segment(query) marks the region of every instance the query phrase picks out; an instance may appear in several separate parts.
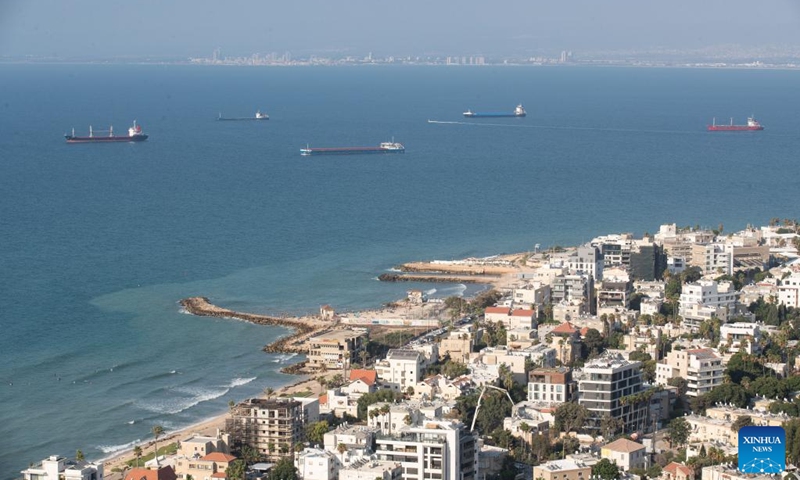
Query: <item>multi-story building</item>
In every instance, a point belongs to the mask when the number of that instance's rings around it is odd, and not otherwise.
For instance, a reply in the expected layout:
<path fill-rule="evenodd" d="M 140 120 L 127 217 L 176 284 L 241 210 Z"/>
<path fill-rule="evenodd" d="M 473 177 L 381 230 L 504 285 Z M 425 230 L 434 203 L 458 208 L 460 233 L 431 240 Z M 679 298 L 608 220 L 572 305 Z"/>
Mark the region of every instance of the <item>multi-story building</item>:
<path fill-rule="evenodd" d="M 231 462 L 235 461 L 238 458 L 232 455 L 220 452 L 213 452 L 201 457 L 190 457 L 180 456 L 175 459 L 175 473 L 179 479 L 185 479 L 210 480 L 213 478 L 219 478 L 219 474 L 224 474 Z"/>
<path fill-rule="evenodd" d="M 629 297 L 633 292 L 633 284 L 627 272 L 615 268 L 606 270 L 605 277 L 597 289 L 597 300 L 598 308 L 607 306 L 612 307 L 620 307 L 624 309 L 628 307 L 629 301 Z"/>
<path fill-rule="evenodd" d="M 630 257 L 632 248 L 633 238 L 632 234 L 627 233 L 621 234 L 614 234 L 597 237 L 590 242 L 591 246 L 597 247 L 602 255 L 604 263 L 604 268 L 609 268 L 617 266 L 621 266 L 626 269 L 630 264 Z"/>
<path fill-rule="evenodd" d="M 523 328 L 531 329 L 536 327 L 536 311 L 529 309 L 514 309 L 503 306 L 497 307 L 487 307 L 485 310 L 485 321 L 492 322 L 504 325 L 507 330 Z"/>
<path fill-rule="evenodd" d="M 731 275 L 733 272 L 733 247 L 722 243 L 711 243 L 707 244 L 692 245 L 692 260 L 688 265 L 698 267 L 703 275 Z"/>
<path fill-rule="evenodd" d="M 699 280 L 696 284 L 688 283 L 684 285 L 680 296 L 679 313 L 682 317 L 686 326 L 697 327 L 703 322 L 715 317 L 720 319 L 723 323 L 728 321 L 730 314 L 735 311 L 736 301 L 736 293 L 731 282 L 718 282 L 711 280 Z"/>
<path fill-rule="evenodd" d="M 443 338 L 439 346 L 439 352 L 440 360 L 448 355 L 451 360 L 466 363 L 475 343 L 477 333 L 472 325 L 468 325 L 459 329 L 451 331 L 447 337 Z"/>
<path fill-rule="evenodd" d="M 300 476 L 304 480 L 334 480 L 338 478 L 340 466 L 344 463 L 337 458 L 334 452 L 316 448 L 306 448 L 295 456 L 294 464 Z"/>
<path fill-rule="evenodd" d="M 550 302 L 550 287 L 549 283 L 533 282 L 522 287 L 513 289 L 513 297 L 514 305 L 518 305 L 526 308 L 535 310 L 537 315 L 543 313 L 543 306 Z"/>
<path fill-rule="evenodd" d="M 750 354 L 757 353 L 760 348 L 761 331 L 759 324 L 748 322 L 739 322 L 737 323 L 724 324 L 720 326 L 720 345 L 727 345 L 730 352 L 744 351 Z"/>
<path fill-rule="evenodd" d="M 552 460 L 546 463 L 533 467 L 533 478 L 544 480 L 588 480 L 591 476 L 591 467 L 581 461 L 569 460 L 566 459 L 562 460 Z"/>
<path fill-rule="evenodd" d="M 346 467 L 339 470 L 338 480 L 399 480 L 403 478 L 402 475 L 403 470 L 402 465 L 398 462 L 373 460 L 365 458 L 357 461 Z"/>
<path fill-rule="evenodd" d="M 626 432 L 649 429 L 648 411 L 649 398 L 638 398 L 638 394 L 643 393 L 644 389 L 641 376 L 641 362 L 625 360 L 621 355 L 607 353 L 586 363 L 578 376 L 577 371 L 575 376 L 578 381 L 579 397 L 579 403 L 588 409 L 592 415 L 588 427 L 593 430 L 599 429 L 602 418 L 608 416 L 622 420 Z"/>
<path fill-rule="evenodd" d="M 104 476 L 104 466 L 102 462 L 93 463 L 82 461 L 70 460 L 65 457 L 57 456 L 51 456 L 43 460 L 37 465 L 32 465 L 25 470 L 21 471 L 24 480 L 103 480 Z"/>
<path fill-rule="evenodd" d="M 218 429 L 215 436 L 204 436 L 195 434 L 183 439 L 179 442 L 180 447 L 178 451 L 178 455 L 188 457 L 203 457 L 211 453 L 216 452 L 229 453 L 230 437 L 227 433 L 221 433 Z"/>
<path fill-rule="evenodd" d="M 465 425 L 456 421 L 434 420 L 426 420 L 420 425 L 405 425 L 391 434 L 379 434 L 376 439 L 376 456 L 381 460 L 401 463 L 403 470 L 402 479 L 407 480 L 430 480 L 439 479 L 474 480 L 476 475 L 475 466 L 476 451 L 475 438 Z"/>
<path fill-rule="evenodd" d="M 794 272 L 787 277 L 781 280 L 780 284 L 778 287 L 778 302 L 787 306 L 788 307 L 800 308 L 800 272 Z"/>
<path fill-rule="evenodd" d="M 581 313 L 588 313 L 593 310 L 594 296 L 594 280 L 590 275 L 582 274 L 569 274 L 555 277 L 551 286 L 551 299 L 553 304 L 564 303 L 582 304 Z"/>
<path fill-rule="evenodd" d="M 687 263 L 692 262 L 692 245 L 712 243 L 715 235 L 711 231 L 707 230 L 687 228 L 680 229 L 674 224 L 661 225 L 659 232 L 654 235 L 654 242 L 659 245 L 663 246 L 665 253 L 670 257 L 677 258 L 681 258 Z"/>
<path fill-rule="evenodd" d="M 656 383 L 666 386 L 671 378 L 681 377 L 687 381 L 686 395 L 694 397 L 706 394 L 719 385 L 723 384 L 724 374 L 724 368 L 721 357 L 717 356 L 712 349 L 708 348 L 703 349 L 681 350 L 672 350 L 661 362 L 656 365 Z"/>
<path fill-rule="evenodd" d="M 577 248 L 576 252 L 568 258 L 568 268 L 573 272 L 590 276 L 596 281 L 601 281 L 603 277 L 604 260 L 603 255 L 598 248 L 590 245 L 585 245 Z"/>
<path fill-rule="evenodd" d="M 310 347 L 309 349 L 308 360 L 312 366 L 316 367 L 335 368 L 340 368 L 353 361 L 357 361 L 359 352 L 363 350 L 367 337 L 366 331 L 348 330 L 335 330 L 314 337 L 309 340 Z"/>
<path fill-rule="evenodd" d="M 272 459 L 288 456 L 294 449 L 295 445 L 302 439 L 305 425 L 302 420 L 304 414 L 302 405 L 299 401 L 286 399 L 248 399 L 235 406 L 226 422 L 226 430 L 231 436 L 232 442 L 252 447 L 262 454 Z"/>
<path fill-rule="evenodd" d="M 575 392 L 575 384 L 572 379 L 572 373 L 570 368 L 566 367 L 559 367 L 557 368 L 544 368 L 531 370 L 528 374 L 528 400 L 532 402 L 536 402 L 549 405 L 555 405 L 567 402 L 572 400 Z"/>
<path fill-rule="evenodd" d="M 404 349 L 393 349 L 388 352 L 385 360 L 378 362 L 375 366 L 375 370 L 382 386 L 391 388 L 398 391 L 402 391 L 415 384 L 421 380 L 423 371 L 423 360 L 422 355 L 419 351 Z"/>

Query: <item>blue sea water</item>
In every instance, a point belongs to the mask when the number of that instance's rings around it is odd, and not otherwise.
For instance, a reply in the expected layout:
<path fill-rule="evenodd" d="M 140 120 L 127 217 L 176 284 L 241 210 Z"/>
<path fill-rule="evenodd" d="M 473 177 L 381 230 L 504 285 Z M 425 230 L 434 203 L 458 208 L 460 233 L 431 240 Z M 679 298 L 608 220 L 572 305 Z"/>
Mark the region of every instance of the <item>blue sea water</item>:
<path fill-rule="evenodd" d="M 225 307 L 256 312 L 305 314 L 328 302 L 338 309 L 370 308 L 401 297 L 409 285 L 381 284 L 375 276 L 404 260 L 456 258 L 532 249 L 533 245 L 576 244 L 603 233 L 655 231 L 660 223 L 725 225 L 726 230 L 767 222 L 770 217 L 797 218 L 800 72 L 680 69 L 355 67 L 347 68 L 227 68 L 178 66 L 0 65 L 0 353 L 0 479 L 13 477 L 29 463 L 51 454 L 73 455 L 77 448 L 94 460 L 148 438 L 155 423 L 171 431 L 224 411 L 228 403 L 295 380 L 278 372 L 281 356 L 262 353 L 261 347 L 287 330 L 180 314 L 179 299 L 200 294 Z M 66 145 L 61 135 L 75 126 L 77 133 L 111 124 L 122 133 L 135 118 L 151 138 L 142 144 Z M 303 146 L 373 145 L 393 138 L 407 146 L 403 156 L 300 157 Z M 767 129 L 757 133 L 707 133 L 704 124 L 734 116 L 740 122 L 754 113 Z M 527 119 L 463 119 L 462 110 L 510 110 L 521 101 L 528 111 Z M 215 122 L 216 115 L 247 116 L 259 109 L 272 117 L 268 122 Z M 436 285 L 436 296 L 462 293 L 463 285 Z"/>

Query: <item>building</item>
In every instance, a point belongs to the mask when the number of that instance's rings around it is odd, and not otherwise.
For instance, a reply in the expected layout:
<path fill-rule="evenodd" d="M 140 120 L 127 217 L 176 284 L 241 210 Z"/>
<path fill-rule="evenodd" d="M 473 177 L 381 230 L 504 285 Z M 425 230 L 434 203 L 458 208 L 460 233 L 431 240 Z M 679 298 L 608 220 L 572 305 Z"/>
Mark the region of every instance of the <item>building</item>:
<path fill-rule="evenodd" d="M 736 301 L 736 293 L 731 282 L 718 282 L 711 280 L 700 280 L 696 283 L 684 285 L 680 296 L 679 313 L 684 321 L 684 325 L 691 327 L 697 327 L 703 322 L 715 317 L 719 319 L 724 323 L 728 321 L 731 313 L 735 311 Z"/>
<path fill-rule="evenodd" d="M 374 366 L 378 377 L 383 388 L 391 388 L 398 391 L 406 390 L 410 386 L 414 385 L 421 380 L 423 371 L 424 371 L 422 354 L 418 351 L 405 349 L 393 349 L 388 352 L 385 360 L 379 362 Z"/>
<path fill-rule="evenodd" d="M 622 470 L 627 472 L 633 469 L 642 469 L 647 468 L 648 464 L 645 445 L 629 440 L 625 438 L 621 438 L 606 445 L 601 448 L 601 457 L 613 462 L 617 464 Z"/>
<path fill-rule="evenodd" d="M 604 260 L 603 255 L 598 248 L 590 245 L 585 245 L 577 248 L 574 254 L 569 257 L 568 262 L 568 268 L 573 272 L 590 276 L 596 281 L 603 281 L 603 276 Z"/>
<path fill-rule="evenodd" d="M 671 462 L 662 469 L 662 478 L 665 480 L 695 480 L 694 470 L 692 468 L 677 462 Z"/>
<path fill-rule="evenodd" d="M 713 350 L 709 348 L 681 350 L 672 350 L 661 362 L 656 365 L 656 384 L 668 386 L 668 381 L 673 378 L 680 377 L 687 381 L 686 396 L 696 397 L 707 393 L 717 386 L 722 384 L 724 379 L 724 367 L 722 363 L 722 358 L 715 354 Z"/>
<path fill-rule="evenodd" d="M 761 337 L 760 327 L 757 323 L 741 322 L 737 323 L 724 324 L 720 326 L 720 345 L 727 345 L 730 352 L 744 351 L 750 354 L 759 352 L 759 344 Z"/>
<path fill-rule="evenodd" d="M 457 330 L 451 331 L 448 336 L 443 339 L 439 346 L 439 350 L 440 360 L 447 356 L 454 361 L 465 363 L 468 361 L 469 354 L 472 352 L 474 345 L 476 336 L 472 326 L 468 326 Z"/>
<path fill-rule="evenodd" d="M 366 331 L 346 330 L 335 330 L 314 337 L 309 340 L 310 347 L 309 348 L 308 360 L 311 366 L 328 368 L 332 369 L 341 368 L 347 363 L 351 361 L 359 358 L 358 354 L 363 350 L 367 339 Z"/>
<path fill-rule="evenodd" d="M 28 469 L 21 471 L 24 480 L 103 480 L 104 476 L 104 466 L 102 462 L 93 463 L 84 461 L 70 460 L 65 457 L 57 456 L 51 456 L 43 460 L 37 465 L 31 465 Z"/>
<path fill-rule="evenodd" d="M 205 436 L 194 434 L 187 438 L 181 439 L 178 455 L 190 458 L 195 456 L 202 457 L 214 452 L 229 453 L 230 437 L 228 434 L 224 434 L 217 430 L 216 436 Z"/>
<path fill-rule="evenodd" d="M 691 245 L 692 255 L 688 265 L 698 267 L 703 275 L 731 275 L 733 272 L 733 246 L 719 243 L 708 243 L 710 244 Z"/>
<path fill-rule="evenodd" d="M 427 295 L 421 290 L 416 289 L 412 289 L 407 292 L 407 299 L 410 304 L 417 305 L 421 305 L 427 301 Z"/>
<path fill-rule="evenodd" d="M 296 444 L 301 441 L 305 426 L 303 422 L 298 420 L 302 419 L 304 414 L 302 405 L 299 401 L 286 399 L 248 399 L 235 406 L 226 422 L 226 430 L 231 436 L 231 441 L 250 446 L 271 459 L 276 459 L 287 456 L 293 451 Z"/>
<path fill-rule="evenodd" d="M 649 399 L 642 394 L 641 398 L 633 397 L 644 392 L 641 374 L 641 362 L 625 360 L 621 355 L 607 353 L 586 363 L 579 376 L 577 375 L 579 394 L 579 403 L 588 409 L 592 414 L 589 427 L 593 430 L 599 430 L 602 417 L 608 416 L 622 420 L 626 432 L 631 432 L 639 430 L 644 431 L 649 428 L 648 407 Z"/>
<path fill-rule="evenodd" d="M 456 421 L 434 420 L 425 420 L 418 425 L 405 425 L 393 433 L 378 435 L 376 439 L 376 456 L 381 460 L 401 463 L 403 470 L 402 479 L 407 480 L 440 479 L 475 480 L 475 465 L 476 453 L 475 438 L 465 425 Z"/>
<path fill-rule="evenodd" d="M 549 333 L 550 339 L 550 346 L 556 349 L 556 355 L 558 360 L 565 365 L 572 364 L 581 354 L 581 348 L 582 346 L 579 328 L 577 328 L 568 321 L 567 321 L 552 329 Z"/>
<path fill-rule="evenodd" d="M 486 307 L 484 317 L 486 321 L 504 325 L 508 330 L 524 328 L 529 329 L 535 328 L 536 324 L 536 311 L 529 309 L 513 309 L 509 307 Z"/>
<path fill-rule="evenodd" d="M 591 276 L 583 274 L 570 274 L 556 277 L 551 286 L 551 299 L 553 304 L 566 303 L 570 303 L 582 306 L 580 313 L 590 313 L 589 308 L 593 307 L 594 301 L 594 280 Z"/>
<path fill-rule="evenodd" d="M 787 277 L 783 279 L 778 287 L 778 302 L 789 307 L 800 308 L 800 272 L 794 272 Z"/>
<path fill-rule="evenodd" d="M 163 466 L 156 469 L 140 468 L 134 468 L 126 472 L 124 476 L 124 480 L 177 480 L 177 476 L 172 466 Z"/>
<path fill-rule="evenodd" d="M 629 304 L 629 298 L 633 291 L 633 284 L 628 275 L 623 271 L 619 271 L 615 268 L 606 270 L 605 279 L 600 283 L 600 287 L 597 290 L 597 300 L 598 308 L 603 307 L 619 307 L 623 309 L 627 309 Z M 613 277 L 610 273 L 614 271 L 618 272 Z"/>
<path fill-rule="evenodd" d="M 335 310 L 329 305 L 324 305 L 320 307 L 320 317 L 322 320 L 326 320 L 331 321 L 335 318 Z"/>
<path fill-rule="evenodd" d="M 550 287 L 549 283 L 533 282 L 522 287 L 514 289 L 512 298 L 515 305 L 520 305 L 535 310 L 538 314 L 543 313 L 543 306 L 550 302 Z"/>
<path fill-rule="evenodd" d="M 702 471 L 701 480 L 776 480 L 776 474 L 761 473 L 759 474 L 740 472 L 735 465 L 725 464 L 702 467 Z M 783 478 L 791 478 L 789 475 Z M 780 478 L 780 474 L 778 474 L 778 478 Z"/>
<path fill-rule="evenodd" d="M 211 480 L 213 478 L 224 478 L 226 470 L 231 463 L 237 459 L 235 456 L 220 452 L 214 452 L 201 457 L 188 457 L 180 456 L 175 459 L 175 473 L 179 479 Z"/>
<path fill-rule="evenodd" d="M 566 460 L 553 460 L 537 466 L 533 467 L 533 478 L 544 480 L 585 480 L 591 478 L 591 467 L 580 461 Z"/>
<path fill-rule="evenodd" d="M 340 466 L 343 462 L 337 459 L 334 452 L 316 448 L 306 448 L 295 456 L 294 464 L 300 476 L 304 480 L 335 480 L 338 478 Z"/>
<path fill-rule="evenodd" d="M 546 405 L 556 405 L 567 402 L 572 400 L 575 394 L 575 384 L 572 379 L 572 372 L 570 368 L 566 367 L 559 367 L 557 368 L 544 368 L 531 370 L 528 374 L 528 400 Z"/>
<path fill-rule="evenodd" d="M 375 460 L 364 458 L 357 461 L 346 467 L 339 470 L 338 480 L 398 480 L 402 479 L 403 468 L 399 462 L 383 461 Z"/>

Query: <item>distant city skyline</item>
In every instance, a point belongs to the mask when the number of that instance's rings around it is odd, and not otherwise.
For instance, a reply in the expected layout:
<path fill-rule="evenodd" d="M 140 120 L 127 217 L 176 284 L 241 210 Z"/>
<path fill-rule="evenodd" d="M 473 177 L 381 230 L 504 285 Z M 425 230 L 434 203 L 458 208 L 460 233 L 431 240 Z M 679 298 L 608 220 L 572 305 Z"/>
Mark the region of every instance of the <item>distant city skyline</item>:
<path fill-rule="evenodd" d="M 775 0 L 766 4 L 743 0 L 678 1 L 657 3 L 636 0 L 547 2 L 512 0 L 496 4 L 467 0 L 456 3 L 410 0 L 400 4 L 359 0 L 332 2 L 317 0 L 284 3 L 243 1 L 221 4 L 200 4 L 183 0 L 160 2 L 153 0 L 123 3 L 94 0 L 63 2 L 55 0 L 0 0 L 0 56 L 111 58 L 140 57 L 208 57 L 216 47 L 229 56 L 290 52 L 297 55 L 363 55 L 370 51 L 377 55 L 515 55 L 558 54 L 563 51 L 601 52 L 605 51 L 691 49 L 731 45 L 754 49 L 770 46 L 783 48 L 800 46 L 800 4 L 791 0 Z"/>

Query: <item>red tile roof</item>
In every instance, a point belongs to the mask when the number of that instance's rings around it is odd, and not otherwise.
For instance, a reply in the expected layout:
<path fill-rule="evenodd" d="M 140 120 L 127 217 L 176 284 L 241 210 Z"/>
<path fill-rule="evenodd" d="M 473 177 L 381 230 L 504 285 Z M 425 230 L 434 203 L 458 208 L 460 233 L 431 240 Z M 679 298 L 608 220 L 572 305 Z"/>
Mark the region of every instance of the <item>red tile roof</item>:
<path fill-rule="evenodd" d="M 551 333 L 556 334 L 573 334 L 579 331 L 578 329 L 572 325 L 569 321 L 567 321 L 552 330 Z"/>
<path fill-rule="evenodd" d="M 508 307 L 486 307 L 485 312 L 487 314 L 491 313 L 496 314 L 504 314 L 508 315 L 510 310 Z"/>
<path fill-rule="evenodd" d="M 580 331 L 581 336 L 585 336 L 589 329 L 588 327 L 583 327 Z"/>
<path fill-rule="evenodd" d="M 328 402 L 328 398 L 327 394 L 326 394 L 319 396 L 319 403 L 322 405 L 326 405 Z"/>
<path fill-rule="evenodd" d="M 374 385 L 377 380 L 377 371 L 373 370 L 360 369 L 350 370 L 350 381 L 353 381 L 361 379 L 365 383 L 370 386 Z"/>
<path fill-rule="evenodd" d="M 694 472 L 691 468 L 682 464 L 676 462 L 672 462 L 664 467 L 663 471 L 664 470 L 672 474 L 672 475 L 676 475 L 678 470 L 679 470 L 689 477 L 693 477 Z"/>
<path fill-rule="evenodd" d="M 125 480 L 177 480 L 177 476 L 171 466 L 162 466 L 158 470 L 154 470 L 143 468 L 133 468 L 124 477 Z"/>
<path fill-rule="evenodd" d="M 231 462 L 237 459 L 237 457 L 227 454 L 220 452 L 213 452 L 201 458 L 201 460 L 219 462 Z"/>

